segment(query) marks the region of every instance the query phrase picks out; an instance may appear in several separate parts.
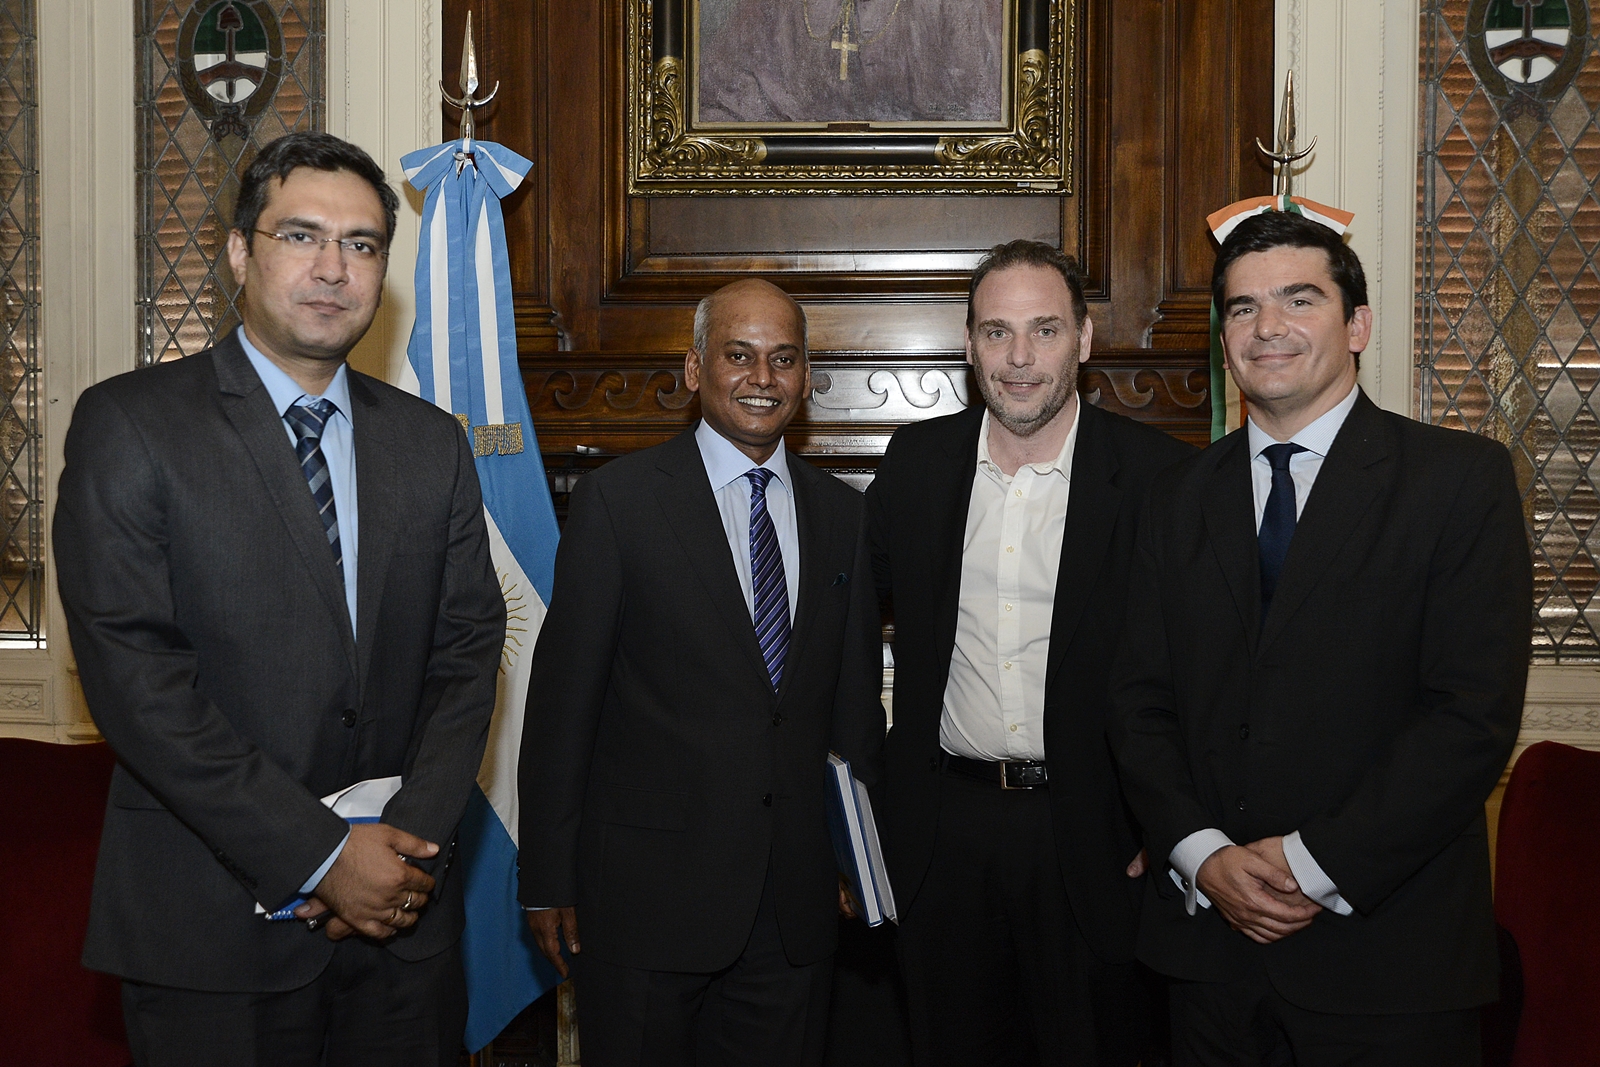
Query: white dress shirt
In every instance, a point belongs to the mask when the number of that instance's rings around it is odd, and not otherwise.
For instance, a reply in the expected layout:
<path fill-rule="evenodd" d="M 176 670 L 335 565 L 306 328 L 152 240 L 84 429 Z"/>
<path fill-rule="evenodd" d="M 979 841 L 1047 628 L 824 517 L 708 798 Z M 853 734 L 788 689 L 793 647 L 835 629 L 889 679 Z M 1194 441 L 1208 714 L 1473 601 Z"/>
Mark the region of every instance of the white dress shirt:
<path fill-rule="evenodd" d="M 799 590 L 800 562 L 796 509 L 785 447 L 781 439 L 775 452 L 763 464 L 757 464 L 703 420 L 696 429 L 695 436 L 719 511 L 747 608 L 754 620 L 754 596 L 749 537 L 752 484 L 745 474 L 760 465 L 773 473 L 766 490 L 767 512 L 774 526 L 784 570 L 790 619 L 794 620 Z"/>
<path fill-rule="evenodd" d="M 1289 441 L 1306 449 L 1290 457 L 1290 473 L 1295 486 L 1297 519 L 1301 514 L 1330 447 L 1360 394 L 1356 385 L 1341 402 L 1292 436 Z M 1195 914 L 1196 906 L 1209 907 L 1210 903 L 1197 888 L 1195 879 L 1200 866 L 1218 849 L 1235 844 L 1221 829 L 1207 828 L 1191 834 L 1176 845 L 1169 856 L 1173 878 L 1185 890 L 1187 912 Z M 1335 884 L 1311 855 L 1297 830 L 1283 838 L 1283 849 L 1292 873 L 1305 896 L 1339 915 L 1349 915 L 1354 911 L 1339 893 Z M 1255 525 L 1259 532 L 1271 488 L 1272 470 L 1263 450 L 1278 442 L 1249 419 L 1247 426 Z"/>
<path fill-rule="evenodd" d="M 992 461 L 988 444 L 991 417 L 985 411 L 978 436 L 978 455 L 964 533 L 956 634 L 943 701 L 940 744 L 947 753 L 982 760 L 1045 760 L 1043 713 L 1051 625 L 1071 482 L 1071 470 L 1080 419 L 1075 417 L 1058 456 L 1048 461 L 1024 465 L 1009 477 Z"/>
<path fill-rule="evenodd" d="M 358 535 L 359 531 L 355 456 L 347 367 L 342 362 L 322 397 L 310 396 L 286 373 L 250 342 L 242 326 L 237 329 L 237 337 L 246 355 L 269 393 L 276 411 L 283 417 L 294 404 L 324 398 L 335 405 L 336 412 L 326 422 L 320 440 L 323 456 L 328 466 L 340 541 L 346 601 L 353 636 L 356 632 Z M 348 839 L 348 833 L 299 890 L 302 895 L 313 891 L 337 859 Z M 292 447 L 298 444 L 298 436 L 285 418 L 283 425 Z"/>

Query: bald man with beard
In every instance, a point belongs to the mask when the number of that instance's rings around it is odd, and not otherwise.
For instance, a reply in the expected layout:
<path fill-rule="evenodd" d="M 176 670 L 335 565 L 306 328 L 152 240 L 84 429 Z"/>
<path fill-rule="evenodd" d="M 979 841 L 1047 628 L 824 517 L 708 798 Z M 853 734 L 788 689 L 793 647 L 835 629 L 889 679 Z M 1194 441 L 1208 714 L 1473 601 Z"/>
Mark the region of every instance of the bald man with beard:
<path fill-rule="evenodd" d="M 521 898 L 541 949 L 565 975 L 564 940 L 581 996 L 585 1066 L 712 1064 L 820 1065 L 837 933 L 838 878 L 825 817 L 826 756 L 830 749 L 850 759 L 859 778 L 872 783 L 883 739 L 879 618 L 861 537 L 861 495 L 785 450 L 782 434 L 810 391 L 804 312 L 777 287 L 752 278 L 721 289 L 699 305 L 684 381 L 700 397 L 701 421 L 668 443 L 614 460 L 577 483 L 558 554 L 552 602 L 536 646 L 521 753 Z"/>

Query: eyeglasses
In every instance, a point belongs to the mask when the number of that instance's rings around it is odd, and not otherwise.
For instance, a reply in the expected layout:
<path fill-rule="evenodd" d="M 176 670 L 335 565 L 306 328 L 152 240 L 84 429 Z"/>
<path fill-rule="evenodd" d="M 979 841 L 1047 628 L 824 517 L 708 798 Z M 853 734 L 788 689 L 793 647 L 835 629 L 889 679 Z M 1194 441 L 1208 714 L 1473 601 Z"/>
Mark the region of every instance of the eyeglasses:
<path fill-rule="evenodd" d="M 256 229 L 255 233 L 269 238 L 280 243 L 288 254 L 300 259 L 312 259 L 320 255 L 323 245 L 336 244 L 351 264 L 364 267 L 377 267 L 390 253 L 385 250 L 381 250 L 371 238 L 357 237 L 348 238 L 322 237 L 302 231 L 272 232 Z"/>

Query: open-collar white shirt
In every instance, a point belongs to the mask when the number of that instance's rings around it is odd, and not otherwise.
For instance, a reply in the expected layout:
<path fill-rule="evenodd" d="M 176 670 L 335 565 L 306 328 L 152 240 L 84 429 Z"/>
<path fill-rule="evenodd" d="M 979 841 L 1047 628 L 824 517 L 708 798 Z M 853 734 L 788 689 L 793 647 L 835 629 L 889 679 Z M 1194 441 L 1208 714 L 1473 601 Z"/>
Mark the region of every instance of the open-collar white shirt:
<path fill-rule="evenodd" d="M 977 441 L 977 461 L 964 531 L 956 636 L 944 697 L 940 730 L 941 748 L 954 755 L 983 760 L 1045 760 L 1043 717 L 1050 634 L 1078 428 L 1081 420 L 1077 412 L 1059 454 L 1051 460 L 1022 465 L 1014 475 L 1006 475 L 992 459 L 988 445 L 991 417 L 984 412 Z"/>

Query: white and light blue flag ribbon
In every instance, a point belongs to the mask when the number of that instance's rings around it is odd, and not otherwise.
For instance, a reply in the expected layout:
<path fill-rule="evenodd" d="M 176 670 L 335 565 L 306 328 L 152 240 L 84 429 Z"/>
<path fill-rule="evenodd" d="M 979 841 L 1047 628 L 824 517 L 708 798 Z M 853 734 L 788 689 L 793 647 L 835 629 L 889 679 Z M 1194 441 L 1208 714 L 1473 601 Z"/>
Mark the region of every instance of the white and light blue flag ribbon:
<path fill-rule="evenodd" d="M 522 1009 L 559 981 L 556 972 L 537 950 L 517 900 L 518 759 L 532 651 L 550 597 L 558 529 L 517 360 L 508 253 L 500 200 L 516 188 L 533 164 L 495 142 L 472 141 L 470 157 L 462 156 L 459 140 L 410 153 L 400 160 L 409 184 L 426 193 L 415 278 L 417 315 L 399 385 L 462 419 L 474 447 L 495 567 L 507 600 L 507 636 L 488 747 L 458 837 L 466 916 L 462 950 L 469 1001 L 466 1045 L 474 1053 L 493 1040 Z"/>

